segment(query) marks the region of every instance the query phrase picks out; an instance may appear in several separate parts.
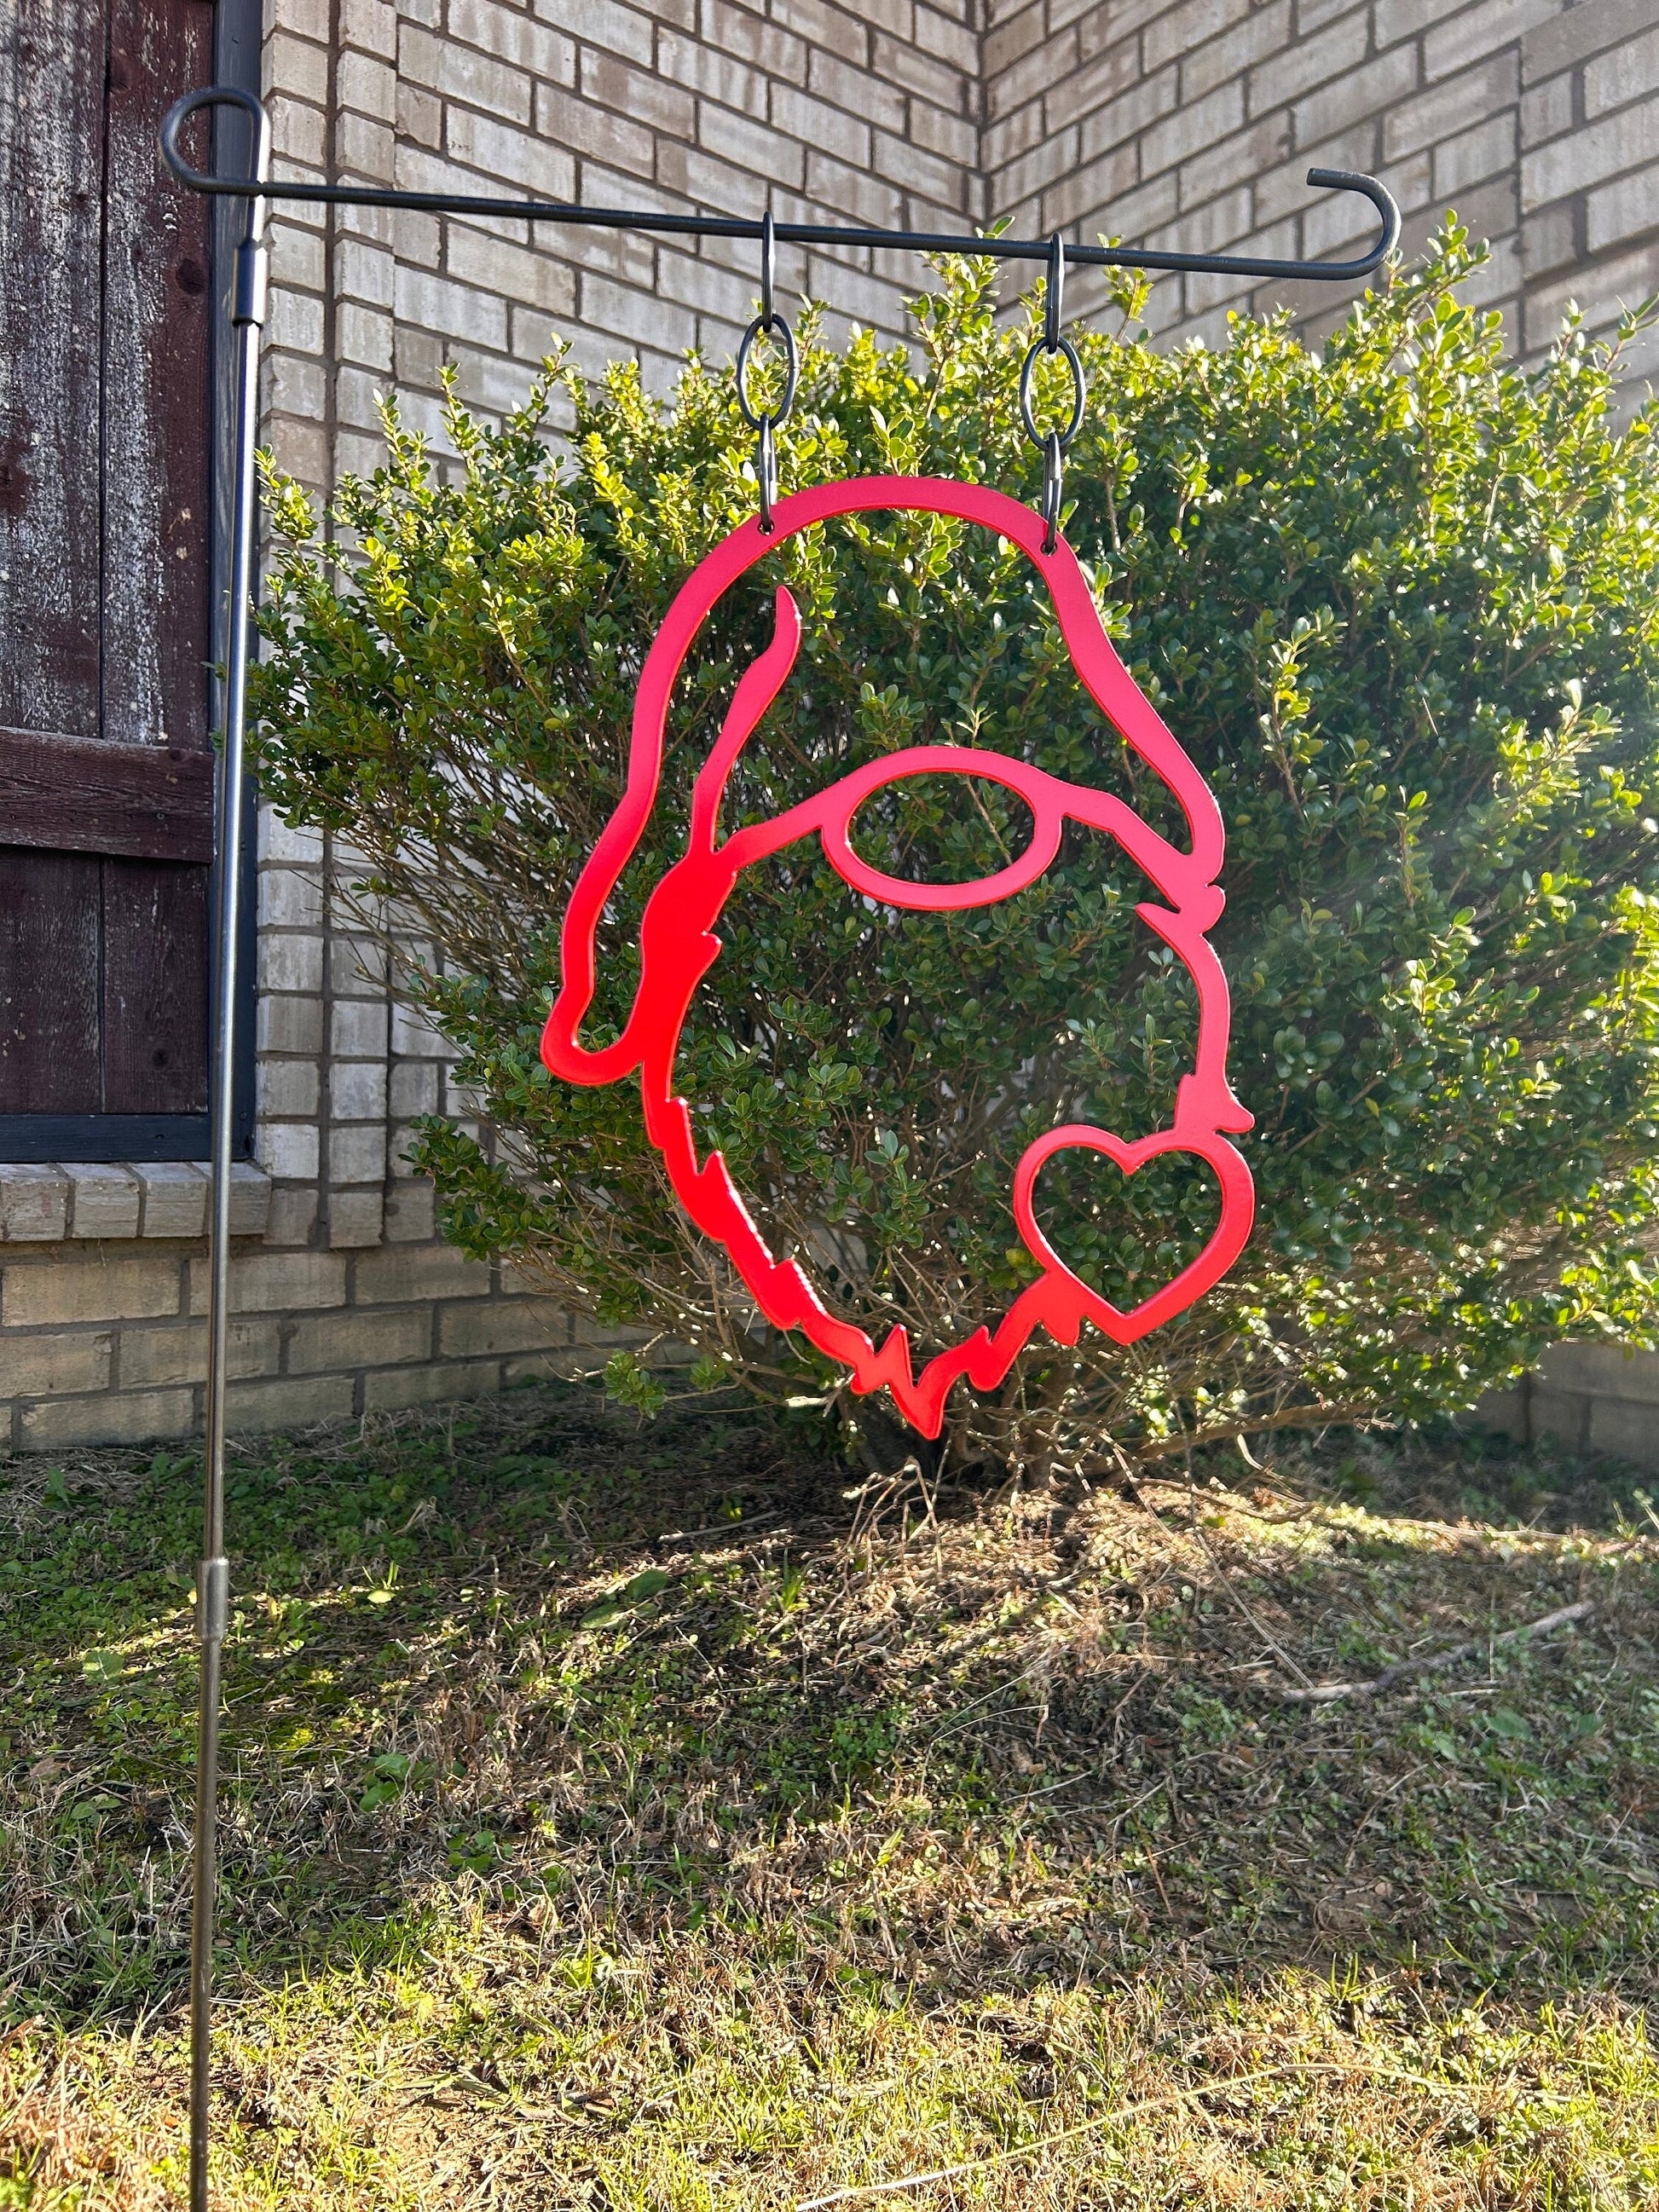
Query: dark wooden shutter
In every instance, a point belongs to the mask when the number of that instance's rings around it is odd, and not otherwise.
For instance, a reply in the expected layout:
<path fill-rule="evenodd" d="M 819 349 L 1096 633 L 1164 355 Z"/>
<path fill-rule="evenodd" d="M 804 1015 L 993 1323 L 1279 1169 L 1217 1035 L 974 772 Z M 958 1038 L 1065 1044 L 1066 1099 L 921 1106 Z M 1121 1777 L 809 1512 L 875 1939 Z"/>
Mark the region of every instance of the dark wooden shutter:
<path fill-rule="evenodd" d="M 198 1116 L 205 1110 L 212 758 L 207 730 L 210 239 L 204 204 L 176 188 L 161 164 L 155 134 L 170 101 L 214 73 L 211 0 L 25 0 L 0 11 L 0 1158 L 16 1116 L 128 1117 L 137 1153 L 155 1117 Z M 69 1127 L 57 1156 L 76 1156 Z"/>

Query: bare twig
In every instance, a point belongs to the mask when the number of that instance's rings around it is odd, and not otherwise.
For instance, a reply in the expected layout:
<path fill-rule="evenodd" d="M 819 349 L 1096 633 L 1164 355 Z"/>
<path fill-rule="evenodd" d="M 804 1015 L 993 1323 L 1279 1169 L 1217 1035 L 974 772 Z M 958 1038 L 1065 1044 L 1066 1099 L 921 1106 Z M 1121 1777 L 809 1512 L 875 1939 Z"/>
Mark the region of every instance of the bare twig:
<path fill-rule="evenodd" d="M 1069 2129 L 957 2165 L 890 2180 L 854 2185 L 797 2203 L 793 2212 L 824 2212 L 824 2208 L 960 2179 L 1060 2146 L 1113 2123 L 1135 2118 L 1146 2112 L 1195 2101 L 1203 2098 L 1285 2077 L 1356 2073 L 1443 2094 L 1466 2094 L 1464 2085 L 1439 2083 L 1402 2070 L 1374 2068 L 1359 2060 L 1342 2062 L 1293 2062 L 1242 2075 L 1218 2077 L 1204 2085 L 1172 2092 L 1103 2112 Z"/>
<path fill-rule="evenodd" d="M 1492 1638 L 1474 1638 L 1438 1654 L 1396 1662 L 1370 1680 L 1329 1684 L 1282 1691 L 1278 1693 L 1285 1701 L 1313 1705 L 1380 1695 L 1410 1675 L 1443 1668 L 1480 1652 L 1547 1633 L 1560 1626 L 1588 1618 L 1595 1610 L 1592 1601 L 1582 1601 Z"/>

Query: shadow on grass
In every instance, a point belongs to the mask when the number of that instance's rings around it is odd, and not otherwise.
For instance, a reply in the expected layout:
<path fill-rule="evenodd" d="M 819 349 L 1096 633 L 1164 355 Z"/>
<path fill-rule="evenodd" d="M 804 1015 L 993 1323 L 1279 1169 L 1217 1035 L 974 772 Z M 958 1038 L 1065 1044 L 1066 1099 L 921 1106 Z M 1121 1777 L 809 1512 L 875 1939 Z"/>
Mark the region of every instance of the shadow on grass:
<path fill-rule="evenodd" d="M 809 1423 L 684 1405 L 647 1424 L 574 1389 L 243 1449 L 230 1486 L 236 1594 L 227 1687 L 223 1941 L 228 1986 L 277 1988 L 287 1976 L 415 1972 L 462 1923 L 581 1965 L 697 1939 L 817 1977 L 956 2003 L 1048 1983 L 1127 1982 L 1158 1971 L 1249 1978 L 1285 1965 L 1387 1972 L 1423 1993 L 1646 1998 L 1659 1955 L 1659 1656 L 1653 1647 L 1658 1546 L 1636 1481 L 1477 1437 L 1299 1444 L 1255 1472 L 1231 1456 L 1179 1482 L 1035 1498 L 854 1488 Z M 13 1467 L 0 1579 L 9 2009 L 74 2025 L 176 2008 L 183 1990 L 194 1677 L 189 1629 L 198 1462 L 167 1451 Z M 1286 1696 L 1503 1632 L 1583 1601 L 1593 1612 L 1550 1638 L 1497 1646 L 1380 1696 L 1310 1706 Z"/>

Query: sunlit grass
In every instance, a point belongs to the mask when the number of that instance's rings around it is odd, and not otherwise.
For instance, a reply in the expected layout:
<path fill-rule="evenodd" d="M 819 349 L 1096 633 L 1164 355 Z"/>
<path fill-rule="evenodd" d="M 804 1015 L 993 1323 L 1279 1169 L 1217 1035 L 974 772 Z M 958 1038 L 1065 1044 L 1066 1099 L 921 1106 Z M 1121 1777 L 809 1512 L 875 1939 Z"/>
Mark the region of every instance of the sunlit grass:
<path fill-rule="evenodd" d="M 1649 2207 L 1659 2199 L 1659 2065 L 1648 2040 L 1659 1915 L 1659 1662 L 1653 1647 L 1658 1547 L 1638 1491 L 1608 1476 L 1449 1438 L 1435 1448 L 1334 1443 L 1252 1476 L 1237 1462 L 1138 1497 L 855 1498 L 808 1434 L 735 1412 L 637 1420 L 567 1393 L 249 1452 L 233 1486 L 238 1592 L 228 1688 L 217 2160 L 226 2207 L 576 2206 L 760 2212 L 826 2199 L 926 2207 Z M 9 2034 L 0 2063 L 0 2212 L 108 2212 L 182 2203 L 193 1462 L 169 1455 L 14 1466 L 0 1574 Z M 1361 1699 L 1310 1709 L 1284 1694 L 1503 1632 L 1582 1599 L 1587 1620 Z"/>

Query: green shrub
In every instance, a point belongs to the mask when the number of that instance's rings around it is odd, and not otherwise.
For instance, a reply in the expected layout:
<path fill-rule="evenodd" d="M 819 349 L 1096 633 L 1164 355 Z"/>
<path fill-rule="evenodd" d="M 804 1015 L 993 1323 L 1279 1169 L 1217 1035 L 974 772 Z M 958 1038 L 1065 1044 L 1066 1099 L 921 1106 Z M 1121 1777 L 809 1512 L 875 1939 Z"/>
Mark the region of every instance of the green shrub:
<path fill-rule="evenodd" d="M 1230 1279 L 1194 1310 L 1126 1353 L 1087 1330 L 1074 1357 L 1037 1337 L 994 1398 L 957 1386 L 946 1437 L 959 1457 L 1073 1460 L 1281 1425 L 1459 1407 L 1567 1334 L 1653 1340 L 1645 1240 L 1654 1210 L 1659 774 L 1659 479 L 1647 416 L 1615 430 L 1615 354 L 1571 329 L 1534 372 L 1506 362 L 1498 319 L 1460 304 L 1455 288 L 1478 258 L 1449 227 L 1422 262 L 1359 303 L 1316 357 L 1277 322 L 1237 321 L 1225 349 L 1155 352 L 1136 325 L 1080 335 L 1091 401 L 1067 471 L 1068 524 L 1127 660 L 1218 791 L 1231 839 L 1218 947 L 1236 987 L 1233 1078 L 1258 1127 L 1243 1142 L 1261 1200 L 1255 1237 Z M 419 1153 L 463 1249 L 510 1256 L 577 1309 L 698 1346 L 698 1376 L 782 1395 L 836 1388 L 811 1349 L 756 1330 L 745 1297 L 678 1212 L 641 1126 L 637 1089 L 571 1090 L 548 1079 L 537 1054 L 568 890 L 619 793 L 635 677 L 667 603 L 696 558 L 754 510 L 750 449 L 727 376 L 691 362 L 665 403 L 623 366 L 592 389 L 568 380 L 575 428 L 561 459 L 547 434 L 555 368 L 498 432 L 451 404 L 449 465 L 387 412 L 388 466 L 338 496 L 339 543 L 323 547 L 300 493 L 272 479 L 278 558 L 257 693 L 264 787 L 289 817 L 348 834 L 430 951 L 409 988 L 458 1048 L 498 1143 L 429 1122 Z M 959 915 L 872 910 L 807 847 L 741 882 L 686 1033 L 683 1087 L 775 1245 L 813 1255 L 842 1310 L 877 1333 L 902 1319 L 924 1353 L 999 1316 L 1030 1273 L 1008 1211 L 1012 1162 L 1055 1119 L 1096 1119 L 1130 1136 L 1165 1124 L 1194 1028 L 1188 976 L 1133 912 L 1144 886 L 1117 848 L 1075 830 L 1047 875 L 1012 901 Z M 983 744 L 1123 793 L 1170 827 L 1075 681 L 1030 563 L 987 533 L 941 517 L 853 517 L 791 541 L 715 610 L 677 691 L 663 801 L 615 902 L 590 1041 L 626 1014 L 641 901 L 683 841 L 686 797 L 737 678 L 769 638 L 771 588 L 787 578 L 805 620 L 801 659 L 732 783 L 723 825 L 774 813 L 867 757 L 927 739 Z M 781 442 L 784 486 L 884 470 L 960 475 L 1036 498 L 1040 463 L 1018 431 L 1014 391 L 1030 328 L 994 317 L 991 264 L 956 265 L 915 308 L 915 361 L 861 336 L 837 353 L 805 319 L 799 404 Z M 1073 1159 L 1043 1181 L 1044 1224 L 1078 1269 L 1122 1304 L 1145 1297 L 1205 1240 L 1216 1202 L 1206 1169 L 1160 1159 L 1133 1180 Z M 862 849 L 896 872 L 976 875 L 1000 865 L 1024 817 L 990 787 L 915 781 L 865 810 Z"/>

